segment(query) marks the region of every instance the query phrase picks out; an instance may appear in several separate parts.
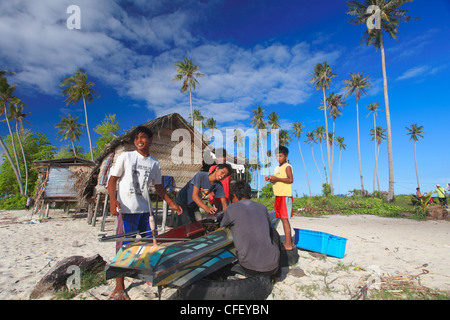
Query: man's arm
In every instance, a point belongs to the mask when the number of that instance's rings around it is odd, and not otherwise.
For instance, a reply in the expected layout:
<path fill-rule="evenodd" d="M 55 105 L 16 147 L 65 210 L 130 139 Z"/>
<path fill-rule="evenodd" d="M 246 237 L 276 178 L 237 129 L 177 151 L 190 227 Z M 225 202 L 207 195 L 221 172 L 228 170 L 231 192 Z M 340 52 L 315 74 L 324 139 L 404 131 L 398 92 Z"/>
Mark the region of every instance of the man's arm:
<path fill-rule="evenodd" d="M 178 215 L 181 215 L 182 214 L 182 210 L 181 206 L 177 205 L 167 194 L 162 184 L 156 184 L 155 187 L 155 189 L 159 196 L 165 201 L 166 201 L 171 208 L 172 210 L 176 211 Z"/>
<path fill-rule="evenodd" d="M 203 202 L 200 198 L 199 195 L 200 189 L 196 186 L 194 185 L 193 187 L 192 198 L 195 203 L 206 212 L 206 213 L 211 214 L 215 213 L 217 209 L 213 207 L 209 207 L 205 204 Z"/>
<path fill-rule="evenodd" d="M 119 178 L 119 177 L 114 176 L 110 176 L 108 183 L 108 193 L 110 200 L 110 212 L 112 216 L 118 215 L 119 212 L 121 207 L 120 208 L 120 203 L 117 201 L 116 196 L 116 185 Z"/>

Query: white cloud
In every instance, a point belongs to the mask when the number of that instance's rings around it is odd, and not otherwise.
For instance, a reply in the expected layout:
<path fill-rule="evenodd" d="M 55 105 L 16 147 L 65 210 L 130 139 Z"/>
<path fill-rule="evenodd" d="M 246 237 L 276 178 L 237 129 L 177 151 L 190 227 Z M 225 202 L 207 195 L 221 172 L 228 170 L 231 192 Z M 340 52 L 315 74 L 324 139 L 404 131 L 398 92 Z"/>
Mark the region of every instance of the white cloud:
<path fill-rule="evenodd" d="M 420 76 L 429 71 L 429 67 L 427 66 L 422 66 L 418 67 L 415 67 L 408 70 L 402 75 L 397 78 L 397 80 L 403 80 L 412 78 Z"/>
<path fill-rule="evenodd" d="M 245 48 L 232 44 L 214 43 L 198 39 L 191 31 L 193 22 L 201 18 L 202 10 L 211 10 L 215 2 L 182 1 L 171 10 L 160 1 L 122 1 L 96 0 L 31 1 L 20 0 L 10 3 L 0 3 L 0 45 L 1 49 L 0 58 L 7 66 L 2 68 L 17 72 L 14 80 L 24 87 L 46 94 L 59 96 L 61 92 L 59 85 L 63 78 L 73 73 L 79 67 L 84 68 L 89 75 L 115 88 L 118 93 L 147 102 L 147 107 L 158 115 L 178 112 L 187 118 L 189 112 L 189 94 L 180 93 L 181 83 L 171 81 L 176 73 L 173 63 L 187 56 L 200 66 L 200 71 L 206 74 L 193 94 L 193 108 L 199 108 L 205 116 L 215 118 L 218 123 L 248 119 L 251 108 L 281 103 L 298 104 L 306 101 L 313 92 L 308 80 L 314 64 L 325 61 L 332 65 L 342 54 L 338 51 L 313 51 L 308 43 L 304 42 L 291 46 L 276 43 Z M 81 30 L 70 30 L 66 28 L 67 8 L 71 3 L 81 7 Z M 128 10 L 132 5 L 140 11 Z"/>

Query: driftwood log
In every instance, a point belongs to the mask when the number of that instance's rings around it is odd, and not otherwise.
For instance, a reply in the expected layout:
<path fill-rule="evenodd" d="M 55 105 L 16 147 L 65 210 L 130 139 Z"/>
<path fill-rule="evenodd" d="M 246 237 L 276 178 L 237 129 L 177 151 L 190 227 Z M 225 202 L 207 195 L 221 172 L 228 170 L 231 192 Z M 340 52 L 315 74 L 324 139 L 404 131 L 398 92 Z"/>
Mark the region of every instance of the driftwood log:
<path fill-rule="evenodd" d="M 96 273 L 104 270 L 106 263 L 102 257 L 98 254 L 87 258 L 80 256 L 71 256 L 60 261 L 43 277 L 35 287 L 30 295 L 30 299 L 38 299 L 48 292 L 55 292 L 65 287 L 68 279 L 73 273 L 68 271 L 68 267 L 75 266 L 79 267 L 81 271 Z"/>

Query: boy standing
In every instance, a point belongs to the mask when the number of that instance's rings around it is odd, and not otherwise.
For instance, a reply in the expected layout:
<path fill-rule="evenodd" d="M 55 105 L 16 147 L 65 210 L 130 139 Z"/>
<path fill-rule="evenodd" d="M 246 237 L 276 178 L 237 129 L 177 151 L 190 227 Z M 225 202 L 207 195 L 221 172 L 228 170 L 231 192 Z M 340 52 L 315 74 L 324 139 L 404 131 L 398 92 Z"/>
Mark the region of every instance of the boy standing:
<path fill-rule="evenodd" d="M 181 208 L 174 203 L 168 196 L 163 187 L 161 179 L 161 171 L 159 161 L 150 155 L 150 146 L 153 139 L 153 134 L 151 130 L 144 126 L 139 126 L 134 130 L 131 138 L 137 150 L 129 152 L 125 152 L 118 156 L 116 162 L 111 169 L 111 173 L 108 184 L 108 192 L 110 199 L 110 213 L 114 216 L 118 216 L 116 233 L 119 234 L 137 231 L 141 233 L 146 233 L 148 237 L 152 236 L 156 237 L 157 231 L 156 217 L 153 216 L 149 199 L 148 188 L 149 183 L 152 182 L 159 196 L 167 202 L 171 208 L 179 214 L 182 212 Z M 125 290 L 124 283 L 124 277 L 116 279 L 116 287 L 111 296 L 116 300 L 128 300 L 130 299 Z M 116 253 L 120 248 L 122 243 L 118 243 L 116 247 Z M 116 185 L 118 181 L 117 199 L 116 196 Z"/>
<path fill-rule="evenodd" d="M 275 197 L 275 210 L 276 218 L 280 218 L 282 223 L 285 235 L 285 242 L 283 246 L 285 250 L 292 250 L 294 246 L 292 241 L 291 228 L 289 220 L 292 216 L 293 210 L 293 201 L 291 184 L 293 183 L 293 173 L 292 166 L 287 161 L 289 149 L 281 145 L 276 151 L 276 156 L 279 166 L 275 168 L 275 176 L 266 177 L 266 180 L 273 183 L 273 189 Z"/>

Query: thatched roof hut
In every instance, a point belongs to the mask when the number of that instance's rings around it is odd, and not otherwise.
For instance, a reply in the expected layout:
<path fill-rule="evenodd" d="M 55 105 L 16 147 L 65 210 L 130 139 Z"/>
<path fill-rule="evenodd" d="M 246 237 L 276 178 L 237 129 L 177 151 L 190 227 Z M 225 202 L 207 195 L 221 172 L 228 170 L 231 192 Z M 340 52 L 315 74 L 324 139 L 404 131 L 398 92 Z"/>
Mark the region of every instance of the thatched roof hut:
<path fill-rule="evenodd" d="M 202 138 L 201 134 L 196 130 L 183 118 L 178 113 L 173 113 L 141 124 L 153 130 L 153 141 L 150 148 L 150 154 L 160 162 L 162 176 L 172 177 L 172 191 L 179 191 L 197 172 L 207 169 L 209 163 L 213 161 L 212 159 L 204 159 L 202 156 L 194 155 L 194 152 L 201 148 L 202 152 L 209 146 Z M 85 179 L 84 183 L 80 183 L 79 196 L 79 201 L 83 201 L 93 199 L 97 193 L 107 194 L 107 183 L 109 170 L 122 152 L 131 151 L 136 149 L 131 138 L 133 130 L 131 128 L 128 132 L 110 142 L 95 160 L 96 165 Z M 191 155 L 185 155 L 183 164 L 173 160 L 173 152 L 177 153 L 177 150 L 191 150 Z M 185 136 L 181 137 L 174 131 L 179 129 L 184 129 L 180 131 Z M 180 159 L 180 154 L 175 154 L 175 158 Z M 178 140 L 172 142 L 172 135 Z M 207 157 L 209 152 L 204 152 Z"/>

